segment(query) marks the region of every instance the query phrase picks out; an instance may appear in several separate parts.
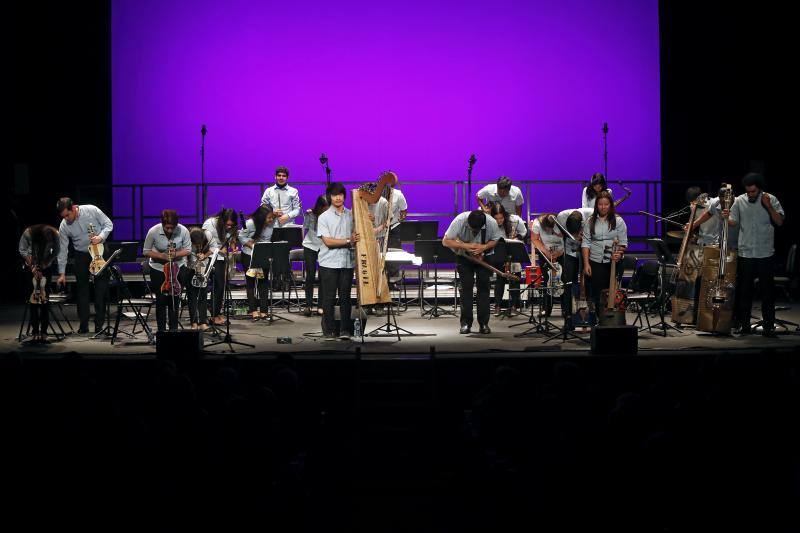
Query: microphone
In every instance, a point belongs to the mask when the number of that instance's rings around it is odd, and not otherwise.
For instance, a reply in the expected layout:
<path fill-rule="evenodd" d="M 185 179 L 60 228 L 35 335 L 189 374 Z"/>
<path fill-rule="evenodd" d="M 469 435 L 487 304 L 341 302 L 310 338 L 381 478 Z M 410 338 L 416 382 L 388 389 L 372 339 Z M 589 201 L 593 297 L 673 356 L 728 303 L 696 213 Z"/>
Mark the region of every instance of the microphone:
<path fill-rule="evenodd" d="M 202 124 L 201 129 L 201 133 L 204 137 L 206 135 L 207 131 L 206 125 L 204 124 Z"/>
<path fill-rule="evenodd" d="M 319 159 L 319 160 L 322 165 L 326 165 L 328 162 L 328 158 L 325 153 L 322 153 Z"/>
<path fill-rule="evenodd" d="M 470 166 L 474 166 L 477 160 L 475 154 L 471 154 L 471 155 L 468 162 L 469 162 Z"/>
<path fill-rule="evenodd" d="M 609 130 L 607 122 L 604 122 L 603 124 L 603 128 L 602 132 L 607 134 Z"/>

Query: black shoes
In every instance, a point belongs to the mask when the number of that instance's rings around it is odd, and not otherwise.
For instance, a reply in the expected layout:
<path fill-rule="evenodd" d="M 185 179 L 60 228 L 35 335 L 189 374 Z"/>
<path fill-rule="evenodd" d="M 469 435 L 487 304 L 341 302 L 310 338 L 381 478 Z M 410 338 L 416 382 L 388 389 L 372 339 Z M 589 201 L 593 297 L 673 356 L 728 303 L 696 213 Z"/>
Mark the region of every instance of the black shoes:
<path fill-rule="evenodd" d="M 776 329 L 773 327 L 763 327 L 762 331 L 761 333 L 763 337 L 770 338 L 778 338 L 777 334 L 776 333 Z"/>
<path fill-rule="evenodd" d="M 87 334 L 89 330 L 88 331 L 88 326 L 80 326 L 77 331 L 78 334 Z"/>
<path fill-rule="evenodd" d="M 471 325 L 467 324 L 462 324 L 459 332 L 461 334 L 467 334 L 471 333 Z"/>
<path fill-rule="evenodd" d="M 489 334 L 491 333 L 491 329 L 489 328 L 488 324 L 482 324 L 484 325 L 480 325 L 480 330 L 478 331 L 482 334 Z"/>

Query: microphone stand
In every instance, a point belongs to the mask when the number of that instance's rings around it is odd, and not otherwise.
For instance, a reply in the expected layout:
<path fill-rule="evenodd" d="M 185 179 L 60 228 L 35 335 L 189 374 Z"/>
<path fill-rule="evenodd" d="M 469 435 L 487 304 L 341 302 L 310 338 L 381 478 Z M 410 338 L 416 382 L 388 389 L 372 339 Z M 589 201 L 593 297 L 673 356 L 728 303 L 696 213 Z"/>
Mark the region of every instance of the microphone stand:
<path fill-rule="evenodd" d="M 602 130 L 603 134 L 603 155 L 604 175 L 607 181 L 609 177 L 608 174 L 608 162 L 607 139 L 607 135 L 609 130 L 607 122 L 604 122 Z"/>
<path fill-rule="evenodd" d="M 223 292 L 225 312 L 225 333 L 222 340 L 209 344 L 204 348 L 208 348 L 222 344 L 227 344 L 231 352 L 235 352 L 232 345 L 234 344 L 251 348 L 255 348 L 255 345 L 245 343 L 241 342 L 233 341 L 230 332 L 230 317 L 231 297 L 228 286 L 228 261 L 233 260 L 232 254 L 230 248 L 230 243 L 236 231 L 232 231 L 230 237 L 226 239 L 225 246 L 227 252 L 224 259 Z"/>
<path fill-rule="evenodd" d="M 467 188 L 465 206 L 468 206 L 470 203 L 471 187 L 472 179 L 472 174 L 473 168 L 477 160 L 475 154 L 471 154 L 468 160 L 468 167 Z"/>
<path fill-rule="evenodd" d="M 328 164 L 328 158 L 325 153 L 322 153 L 319 159 L 320 163 L 323 165 L 326 175 L 326 187 L 330 185 L 331 181 L 331 170 Z"/>
<path fill-rule="evenodd" d="M 205 174 L 205 138 L 207 131 L 206 125 L 204 123 L 201 127 L 201 148 L 200 152 L 201 158 L 201 207 L 202 216 L 201 223 L 205 221 L 207 213 L 206 207 L 207 201 L 206 197 Z"/>

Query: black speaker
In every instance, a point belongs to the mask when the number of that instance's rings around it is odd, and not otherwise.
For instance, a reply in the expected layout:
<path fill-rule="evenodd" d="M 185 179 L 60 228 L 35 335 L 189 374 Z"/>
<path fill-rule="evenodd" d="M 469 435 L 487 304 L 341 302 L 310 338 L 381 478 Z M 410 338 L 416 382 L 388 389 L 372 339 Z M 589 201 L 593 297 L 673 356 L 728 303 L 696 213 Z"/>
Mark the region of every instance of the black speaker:
<path fill-rule="evenodd" d="M 157 358 L 178 361 L 190 360 L 199 358 L 203 348 L 203 332 L 199 330 L 184 330 L 180 331 L 166 331 L 157 333 L 156 338 L 156 350 Z"/>
<path fill-rule="evenodd" d="M 595 354 L 612 355 L 635 355 L 638 351 L 638 327 L 631 325 L 622 325 L 618 326 L 597 326 L 591 330 L 591 353 Z"/>

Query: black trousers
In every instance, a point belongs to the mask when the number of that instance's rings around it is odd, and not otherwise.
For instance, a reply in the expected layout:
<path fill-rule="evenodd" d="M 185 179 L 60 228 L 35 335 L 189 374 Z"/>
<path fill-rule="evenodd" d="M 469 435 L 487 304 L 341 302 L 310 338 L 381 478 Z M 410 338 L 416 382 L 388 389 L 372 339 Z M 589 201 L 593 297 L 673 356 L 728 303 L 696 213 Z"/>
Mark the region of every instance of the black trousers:
<path fill-rule="evenodd" d="M 317 270 L 318 251 L 315 251 L 305 247 L 303 247 L 304 260 L 305 266 L 305 280 L 304 285 L 305 291 L 306 307 L 310 308 L 312 307 L 314 286 Z M 322 301 L 321 286 L 319 298 L 320 306 Z"/>
<path fill-rule="evenodd" d="M 217 260 L 214 266 L 213 276 L 214 280 L 212 300 L 212 315 L 217 316 L 223 314 L 222 303 L 225 290 L 225 269 L 226 261 Z"/>
<path fill-rule="evenodd" d="M 194 275 L 193 271 L 188 273 L 189 282 L 186 286 L 188 301 L 190 320 L 191 324 L 206 324 L 208 321 L 208 287 L 195 287 L 191 285 L 191 279 Z"/>
<path fill-rule="evenodd" d="M 461 316 L 460 321 L 462 325 L 472 325 L 473 321 L 473 289 L 477 283 L 477 316 L 479 325 L 488 325 L 490 317 L 490 292 L 489 285 L 490 271 L 484 267 L 471 262 L 465 259 L 458 258 L 457 268 L 461 283 L 462 288 L 461 292 Z"/>
<path fill-rule="evenodd" d="M 594 304 L 596 313 L 601 309 L 605 309 L 605 305 L 600 306 L 600 299 L 602 290 L 610 288 L 610 277 L 611 263 L 597 263 L 590 260 L 590 265 L 592 273 L 591 277 L 587 278 L 590 297 Z"/>
<path fill-rule="evenodd" d="M 520 303 L 520 294 L 519 290 L 521 285 L 520 281 L 509 281 L 501 276 L 496 276 L 494 292 L 495 294 L 495 304 L 498 308 L 502 306 L 503 293 L 507 282 L 509 285 L 509 299 L 511 307 L 519 307 Z M 504 261 L 495 262 L 493 261 L 492 265 L 499 270 L 504 271 L 505 265 Z"/>
<path fill-rule="evenodd" d="M 248 300 L 248 308 L 250 313 L 259 309 L 263 312 L 267 311 L 268 307 L 269 287 L 268 289 L 269 268 L 263 268 L 264 277 L 260 279 L 245 275 L 246 287 L 246 292 Z M 249 269 L 252 256 L 242 253 L 241 260 L 245 272 Z M 258 289 L 258 296 L 259 302 L 256 306 L 255 290 L 256 286 Z"/>
<path fill-rule="evenodd" d="M 760 281 L 762 318 L 764 322 L 762 326 L 766 329 L 774 329 L 775 317 L 774 274 L 774 255 L 766 258 L 749 258 L 737 257 L 737 291 L 741 293 L 738 303 L 739 304 L 736 318 L 739 323 L 747 327 L 749 323 L 755 289 L 754 282 L 757 277 Z"/>
<path fill-rule="evenodd" d="M 77 309 L 81 329 L 88 329 L 89 315 L 90 277 L 89 268 L 92 259 L 90 253 L 74 250 L 74 264 L 77 286 Z M 98 330 L 102 329 L 105 318 L 108 295 L 109 278 L 107 270 L 103 275 L 93 277 L 94 291 L 95 317 L 95 328 Z"/>
<path fill-rule="evenodd" d="M 348 331 L 351 314 L 350 292 L 352 288 L 354 268 L 329 268 L 321 266 L 319 268 L 323 310 L 322 323 L 323 334 L 328 335 L 336 334 L 335 327 L 335 309 L 336 296 L 338 291 L 342 332 L 353 333 L 352 331 Z"/>
<path fill-rule="evenodd" d="M 560 258 L 563 267 L 562 276 L 562 281 L 565 285 L 565 290 L 561 297 L 562 313 L 566 318 L 572 316 L 573 311 L 572 306 L 573 294 L 577 294 L 579 290 L 578 279 L 578 272 L 579 262 L 578 258 L 565 254 Z"/>
<path fill-rule="evenodd" d="M 167 316 L 167 311 L 169 314 L 169 329 L 173 331 L 178 330 L 178 308 L 181 302 L 181 295 L 175 295 L 174 298 L 169 294 L 162 294 L 160 288 L 166 279 L 163 272 L 151 268 L 150 273 L 151 287 L 156 295 L 156 314 L 157 330 L 161 332 L 166 330 Z M 178 280 L 182 287 L 186 287 L 190 282 L 190 273 L 186 267 L 181 267 L 178 274 Z M 173 299 L 175 304 L 173 307 Z"/>

